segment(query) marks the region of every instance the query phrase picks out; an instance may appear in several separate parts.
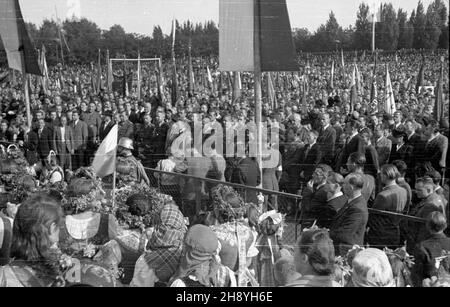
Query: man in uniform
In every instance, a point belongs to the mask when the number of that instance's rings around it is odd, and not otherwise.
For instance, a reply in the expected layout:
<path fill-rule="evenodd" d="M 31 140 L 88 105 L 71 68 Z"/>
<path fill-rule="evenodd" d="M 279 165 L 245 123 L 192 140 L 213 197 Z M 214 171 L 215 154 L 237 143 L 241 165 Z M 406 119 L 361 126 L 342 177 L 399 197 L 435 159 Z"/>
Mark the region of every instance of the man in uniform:
<path fill-rule="evenodd" d="M 142 164 L 132 155 L 133 147 L 133 142 L 130 138 L 122 137 L 118 143 L 118 151 L 117 164 L 116 171 L 117 169 L 118 178 L 126 184 L 142 183 L 143 182 L 148 185 L 150 184 L 148 177 Z"/>

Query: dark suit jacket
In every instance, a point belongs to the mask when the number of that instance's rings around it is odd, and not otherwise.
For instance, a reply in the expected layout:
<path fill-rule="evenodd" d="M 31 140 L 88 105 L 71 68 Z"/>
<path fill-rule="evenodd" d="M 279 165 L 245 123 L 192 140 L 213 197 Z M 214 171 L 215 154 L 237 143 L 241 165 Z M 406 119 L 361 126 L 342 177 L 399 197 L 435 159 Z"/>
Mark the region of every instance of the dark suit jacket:
<path fill-rule="evenodd" d="M 364 242 L 364 238 L 368 217 L 368 212 L 367 203 L 362 196 L 360 196 L 345 205 L 336 215 L 330 227 L 330 236 L 334 243 L 337 255 L 345 255 L 352 246 L 356 244 L 362 246 Z"/>
<path fill-rule="evenodd" d="M 99 140 L 102 141 L 104 140 L 114 125 L 115 124 L 111 121 L 108 123 L 106 127 L 105 126 L 105 122 L 103 121 L 100 126 L 99 133 Z"/>
<path fill-rule="evenodd" d="M 54 130 L 54 147 L 58 152 L 59 153 L 63 152 L 63 149 L 66 148 L 69 153 L 74 149 L 73 137 L 73 133 L 71 128 L 68 126 L 65 127 L 64 144 L 62 141 L 62 136 L 61 127 L 55 127 Z"/>
<path fill-rule="evenodd" d="M 140 114 L 135 112 L 136 111 L 132 111 L 128 117 L 128 120 L 134 124 L 139 123 L 140 121 Z"/>
<path fill-rule="evenodd" d="M 430 278 L 433 276 L 437 276 L 437 270 L 435 266 L 435 258 L 442 256 L 442 251 L 450 251 L 450 238 L 446 237 L 445 234 L 432 234 L 425 240 L 417 244 L 414 251 L 414 256 L 415 262 L 412 274 L 414 278 L 416 286 L 421 286 L 423 279 Z"/>
<path fill-rule="evenodd" d="M 397 217 L 387 216 L 377 213 L 370 213 L 368 224 L 369 230 L 367 240 L 370 245 L 383 247 L 386 246 L 391 248 L 396 247 L 400 244 L 400 230 L 399 225 L 400 221 Z M 397 185 L 386 187 L 377 195 L 373 205 L 373 209 L 398 213 L 402 213 L 406 205 L 407 199 L 407 193 L 405 189 Z"/>
<path fill-rule="evenodd" d="M 29 131 L 28 134 L 27 138 L 28 138 L 27 142 L 24 142 L 25 157 L 30 165 L 33 165 L 38 162 L 39 158 L 37 152 L 38 143 L 39 143 L 38 137 L 37 133 L 33 131 Z"/>
<path fill-rule="evenodd" d="M 445 164 L 446 157 L 448 148 L 448 138 L 443 135 L 439 135 L 431 141 L 426 143 L 424 153 L 424 161 L 430 162 L 434 169 L 440 171 L 441 169 L 440 164 L 441 160 Z"/>
<path fill-rule="evenodd" d="M 35 131 L 38 137 L 38 142 L 37 151 L 41 159 L 42 158 L 46 158 L 49 154 L 50 150 L 54 149 L 53 146 L 54 145 L 53 138 L 53 133 L 52 129 L 47 126 L 45 126 L 42 131 L 41 135 L 39 137 L 39 128 Z"/>
<path fill-rule="evenodd" d="M 314 191 L 309 187 L 304 188 L 302 193 L 301 216 L 301 221 L 300 221 L 302 228 L 311 227 L 315 220 L 317 220 L 316 224 L 320 227 L 325 227 L 331 223 L 329 219 L 331 215 L 331 219 L 334 215 L 327 206 L 327 195 L 325 189 L 324 190 L 325 185 L 321 185 L 318 189 Z"/>
<path fill-rule="evenodd" d="M 376 177 L 380 168 L 378 156 L 378 154 L 375 148 L 371 145 L 369 146 L 365 146 L 365 151 L 366 163 L 364 169 L 365 173 L 369 174 L 375 177 Z"/>
<path fill-rule="evenodd" d="M 120 125 L 119 124 L 118 134 L 118 138 L 120 141 L 120 138 L 125 137 L 132 139 L 134 139 L 134 125 L 129 120 L 124 123 Z"/>
<path fill-rule="evenodd" d="M 88 134 L 88 127 L 86 123 L 81 120 L 79 120 L 76 126 L 73 121 L 70 128 L 72 128 L 73 140 L 74 150 L 85 150 L 87 146 Z"/>
<path fill-rule="evenodd" d="M 321 130 L 318 138 L 317 142 L 320 146 L 323 153 L 322 160 L 321 162 L 325 163 L 329 165 L 330 165 L 334 158 L 335 152 L 336 132 L 334 128 L 330 125 L 325 130 Z"/>
<path fill-rule="evenodd" d="M 245 185 L 251 187 L 255 187 L 260 184 L 261 180 L 261 175 L 259 167 L 257 162 L 251 158 L 247 158 L 241 159 L 237 164 L 231 171 L 231 175 L 230 182 Z M 258 203 L 257 198 L 257 194 L 255 191 L 246 189 L 245 191 L 242 191 L 241 195 L 246 203 L 252 202 L 256 204 Z"/>
<path fill-rule="evenodd" d="M 338 163 L 337 168 L 338 172 L 341 166 L 345 166 L 350 155 L 351 154 L 355 152 L 364 153 L 365 151 L 364 142 L 362 138 L 358 133 L 357 135 L 352 138 L 343 148 L 342 155 Z"/>
<path fill-rule="evenodd" d="M 323 154 L 324 154 L 322 150 L 321 151 L 321 146 L 317 143 L 316 143 L 311 147 L 308 145 L 303 148 L 302 155 L 303 158 L 301 162 L 301 169 L 304 173 L 304 178 L 307 182 L 308 181 L 310 180 L 314 171 L 316 167 L 322 160 Z"/>
<path fill-rule="evenodd" d="M 402 145 L 397 151 L 397 145 L 395 144 L 392 145 L 391 153 L 390 154 L 389 163 L 391 163 L 396 160 L 403 160 L 406 164 L 408 168 L 408 169 L 413 167 L 412 162 L 413 162 L 412 158 L 413 154 L 413 150 L 412 146 L 405 143 L 406 144 Z"/>

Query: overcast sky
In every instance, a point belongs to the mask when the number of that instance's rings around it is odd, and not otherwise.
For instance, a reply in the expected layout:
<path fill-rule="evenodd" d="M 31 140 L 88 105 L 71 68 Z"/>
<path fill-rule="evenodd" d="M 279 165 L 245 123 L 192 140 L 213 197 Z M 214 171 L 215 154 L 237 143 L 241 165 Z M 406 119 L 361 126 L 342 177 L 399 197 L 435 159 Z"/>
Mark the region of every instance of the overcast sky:
<path fill-rule="evenodd" d="M 154 25 L 161 25 L 164 33 L 169 34 L 171 26 L 171 21 L 174 17 L 181 21 L 189 19 L 195 22 L 203 22 L 209 20 L 218 21 L 219 11 L 219 0 L 44 0 L 19 0 L 25 20 L 40 25 L 45 18 L 54 18 L 57 10 L 59 18 L 63 19 L 68 15 L 74 14 L 92 20 L 102 29 L 107 29 L 116 23 L 123 26 L 125 31 L 148 35 L 151 35 Z M 355 22 L 359 3 L 364 2 L 372 5 L 375 1 L 371 0 L 287 0 L 287 4 L 292 28 L 306 27 L 312 32 L 328 19 L 329 11 L 334 11 L 339 25 L 346 27 Z M 395 9 L 402 8 L 410 12 L 417 7 L 418 0 L 392 0 Z M 432 0 L 421 0 L 426 9 Z M 448 8 L 448 0 L 444 1 Z"/>

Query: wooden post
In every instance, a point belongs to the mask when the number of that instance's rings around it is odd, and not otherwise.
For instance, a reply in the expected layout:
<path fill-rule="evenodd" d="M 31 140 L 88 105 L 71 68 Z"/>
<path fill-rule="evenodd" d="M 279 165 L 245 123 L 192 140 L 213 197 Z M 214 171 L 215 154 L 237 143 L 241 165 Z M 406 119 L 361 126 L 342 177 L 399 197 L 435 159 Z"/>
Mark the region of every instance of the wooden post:
<path fill-rule="evenodd" d="M 254 6 L 255 10 L 254 19 L 254 34 L 254 73 L 255 111 L 255 115 L 257 135 L 257 160 L 260 171 L 261 179 L 260 188 L 263 184 L 262 163 L 262 125 L 262 91 L 261 87 L 262 79 L 261 63 L 260 54 L 260 28 L 259 17 L 260 13 L 259 6 L 260 8 L 259 1 L 261 0 L 255 0 Z"/>

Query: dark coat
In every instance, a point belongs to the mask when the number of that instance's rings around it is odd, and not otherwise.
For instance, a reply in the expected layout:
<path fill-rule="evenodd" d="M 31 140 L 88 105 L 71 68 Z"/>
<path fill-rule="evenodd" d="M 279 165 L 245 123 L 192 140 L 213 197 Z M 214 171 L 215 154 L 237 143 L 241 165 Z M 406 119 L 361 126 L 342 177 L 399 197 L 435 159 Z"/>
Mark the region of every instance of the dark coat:
<path fill-rule="evenodd" d="M 330 165 L 334 158 L 335 153 L 336 131 L 330 124 L 324 131 L 323 128 L 320 132 L 317 142 L 320 146 L 322 153 L 322 161 L 320 162 Z"/>
<path fill-rule="evenodd" d="M 439 135 L 431 141 L 426 143 L 424 153 L 424 160 L 425 162 L 429 161 L 435 170 L 440 171 L 441 169 L 440 162 L 442 162 L 445 166 L 446 162 L 446 158 L 448 147 L 448 138 L 443 135 Z"/>
<path fill-rule="evenodd" d="M 133 123 L 128 120 L 128 121 L 119 125 L 118 134 L 118 140 L 119 140 L 123 137 L 128 137 L 126 138 L 134 139 L 134 127 Z"/>
<path fill-rule="evenodd" d="M 368 224 L 369 230 L 367 240 L 369 244 L 374 246 L 394 248 L 398 247 L 400 243 L 400 219 L 396 217 L 383 215 L 379 213 L 370 213 Z M 407 199 L 407 193 L 405 189 L 397 185 L 386 187 L 377 195 L 373 205 L 373 209 L 398 213 L 402 213 L 406 205 Z"/>
<path fill-rule="evenodd" d="M 333 209 L 327 207 L 327 196 L 325 188 L 324 190 L 325 185 L 321 185 L 318 189 L 314 190 L 308 186 L 303 189 L 302 197 L 301 210 L 301 221 L 300 221 L 302 228 L 311 227 L 315 220 L 317 220 L 316 224 L 320 227 L 324 227 L 330 224 L 329 217 L 334 214 L 332 213 Z"/>
<path fill-rule="evenodd" d="M 365 153 L 365 147 L 363 138 L 358 134 L 352 138 L 348 143 L 344 145 L 342 152 L 342 154 L 338 162 L 337 167 L 338 172 L 340 168 L 340 167 L 345 166 L 347 162 L 349 155 L 355 152 L 364 153 Z"/>
<path fill-rule="evenodd" d="M 304 172 L 304 180 L 308 182 L 311 178 L 314 171 L 317 166 L 322 160 L 323 155 L 324 153 L 321 149 L 321 145 L 317 143 L 314 143 L 311 148 L 308 144 L 303 148 L 302 153 L 301 168 L 300 170 Z"/>
<path fill-rule="evenodd" d="M 352 246 L 356 244 L 362 246 L 364 242 L 364 238 L 368 217 L 368 212 L 367 203 L 362 196 L 360 196 L 345 205 L 336 215 L 330 227 L 330 236 L 334 243 L 337 255 L 345 255 Z"/>
<path fill-rule="evenodd" d="M 423 279 L 430 278 L 433 276 L 437 276 L 437 270 L 435 266 L 435 258 L 442 256 L 442 251 L 450 251 L 450 238 L 446 237 L 445 234 L 432 234 L 425 240 L 417 244 L 414 250 L 414 256 L 415 262 L 413 270 L 413 274 L 416 286 L 421 286 Z"/>
<path fill-rule="evenodd" d="M 102 141 L 104 140 L 114 125 L 115 124 L 111 121 L 105 126 L 105 122 L 103 121 L 100 126 L 99 131 L 99 140 Z"/>
<path fill-rule="evenodd" d="M 261 181 L 261 173 L 258 164 L 254 159 L 247 157 L 239 161 L 231 171 L 230 182 L 245 185 L 251 187 L 255 187 L 259 185 Z M 245 189 L 245 191 L 239 191 L 245 202 L 248 203 L 252 202 L 256 205 L 258 203 L 256 191 Z"/>
<path fill-rule="evenodd" d="M 39 161 L 39 157 L 37 151 L 38 144 L 39 142 L 37 133 L 33 131 L 29 131 L 27 136 L 28 140 L 24 143 L 24 147 L 25 155 L 26 159 L 30 165 L 33 165 Z"/>
<path fill-rule="evenodd" d="M 372 175 L 374 177 L 376 177 L 380 169 L 379 159 L 378 158 L 378 154 L 374 146 L 370 145 L 365 147 L 365 152 L 366 162 L 365 167 L 364 169 L 365 173 Z"/>
<path fill-rule="evenodd" d="M 412 146 L 405 143 L 406 144 L 402 145 L 397 151 L 397 145 L 395 144 L 392 145 L 391 153 L 390 154 L 389 163 L 391 163 L 396 160 L 401 160 L 405 162 L 408 168 L 409 169 L 413 167 L 412 162 L 413 164 L 413 148 Z"/>
<path fill-rule="evenodd" d="M 128 119 L 128 120 L 134 124 L 139 123 L 140 121 L 140 113 L 135 113 L 137 112 L 133 111 L 129 114 Z"/>
<path fill-rule="evenodd" d="M 39 129 L 35 131 L 38 137 L 38 141 L 37 152 L 41 159 L 42 158 L 46 158 L 49 154 L 50 150 L 54 149 L 53 146 L 54 142 L 53 141 L 53 133 L 52 129 L 47 126 L 45 126 L 42 131 L 41 135 L 39 137 Z"/>

